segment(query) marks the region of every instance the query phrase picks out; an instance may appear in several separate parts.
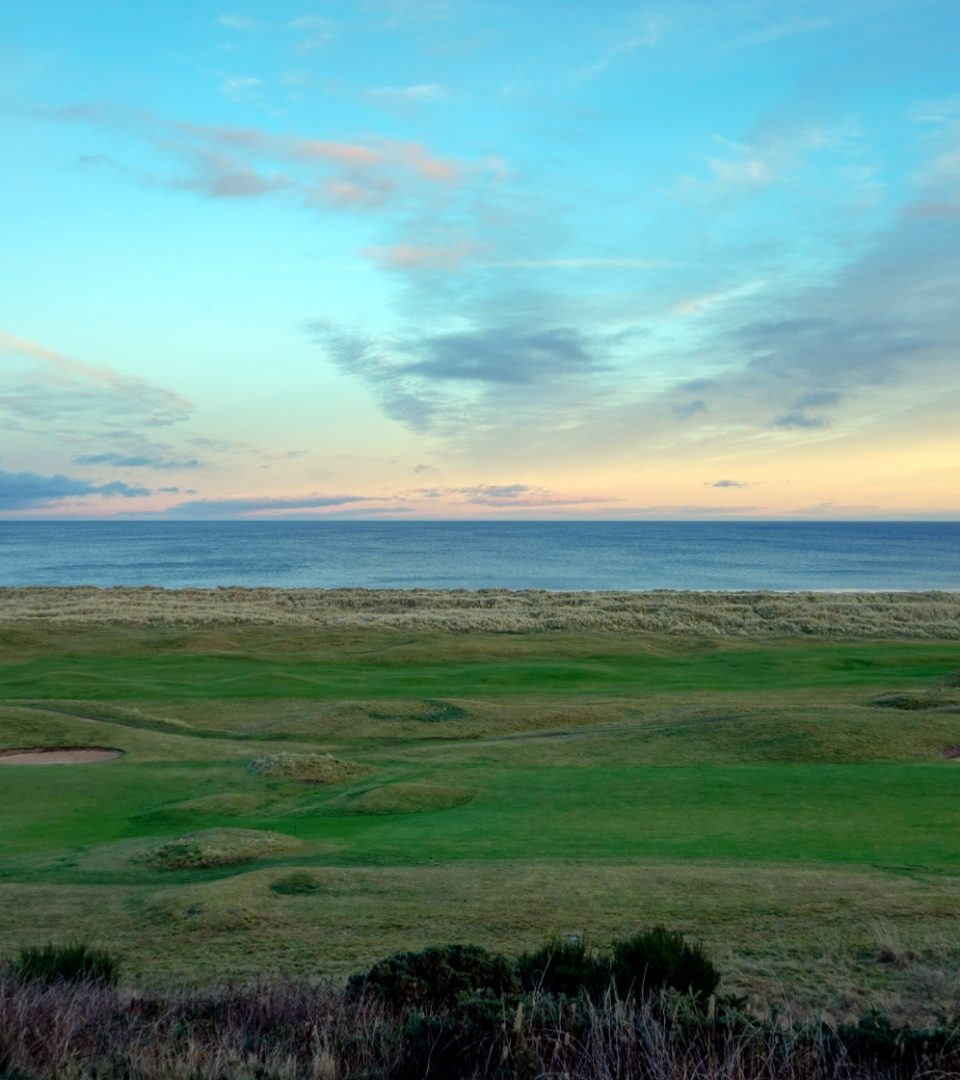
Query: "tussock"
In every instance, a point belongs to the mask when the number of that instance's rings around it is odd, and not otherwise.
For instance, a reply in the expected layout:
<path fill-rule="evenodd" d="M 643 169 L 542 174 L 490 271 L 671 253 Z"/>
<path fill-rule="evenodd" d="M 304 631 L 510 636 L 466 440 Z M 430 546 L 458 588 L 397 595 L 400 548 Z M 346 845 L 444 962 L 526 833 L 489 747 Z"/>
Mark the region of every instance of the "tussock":
<path fill-rule="evenodd" d="M 229 588 L 168 590 L 157 588 L 30 587 L 0 589 L 0 624 L 46 623 L 168 626 L 297 625 L 336 628 L 427 629 L 454 632 L 526 633 L 556 631 L 631 632 L 688 637 L 810 638 L 914 638 L 947 639 L 960 637 L 960 592 L 893 593 L 889 592 L 816 593 L 644 591 L 553 592 L 534 590 L 448 590 L 304 589 L 298 590 Z"/>
<path fill-rule="evenodd" d="M 342 784 L 372 773 L 373 769 L 369 766 L 341 759 L 328 754 L 316 753 L 281 753 L 257 759 L 251 762 L 249 768 L 259 775 L 271 778 L 287 779 L 319 784 Z"/>
<path fill-rule="evenodd" d="M 198 831 L 165 841 L 134 856 L 135 860 L 155 869 L 169 871 L 212 868 L 243 864 L 260 859 L 282 856 L 299 848 L 302 842 L 291 836 L 259 830 L 221 828 Z"/>

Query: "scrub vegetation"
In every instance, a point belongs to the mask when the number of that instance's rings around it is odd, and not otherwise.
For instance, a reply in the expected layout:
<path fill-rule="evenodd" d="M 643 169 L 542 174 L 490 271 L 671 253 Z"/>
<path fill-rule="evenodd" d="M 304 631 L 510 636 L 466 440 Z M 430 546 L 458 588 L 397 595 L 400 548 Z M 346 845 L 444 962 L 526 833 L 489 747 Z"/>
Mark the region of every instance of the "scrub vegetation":
<path fill-rule="evenodd" d="M 114 590 L 26 590 L 0 595 L 0 749 L 112 747 L 123 755 L 95 763 L 9 765 L 0 770 L 0 954 L 12 962 L 22 949 L 83 942 L 118 957 L 125 995 L 153 987 L 171 1018 L 204 991 L 242 1012 L 253 1005 L 210 986 L 225 980 L 276 979 L 266 996 L 314 994 L 335 1025 L 347 1023 L 335 991 L 295 989 L 301 979 L 342 981 L 392 953 L 462 942 L 509 957 L 537 954 L 546 941 L 580 939 L 594 957 L 658 924 L 698 942 L 751 1018 L 779 1010 L 803 1023 L 854 1024 L 871 1007 L 897 1025 L 935 1026 L 960 1013 L 960 844 L 960 690 L 959 599 L 951 595 L 595 594 L 508 594 Z M 357 1017 L 393 1008 L 363 998 Z M 102 996 L 68 1009 L 108 1008 Z M 658 1024 L 649 1002 L 632 1007 Z M 51 991 L 30 990 L 38 1010 Z M 455 633 L 442 623 L 461 611 Z"/>

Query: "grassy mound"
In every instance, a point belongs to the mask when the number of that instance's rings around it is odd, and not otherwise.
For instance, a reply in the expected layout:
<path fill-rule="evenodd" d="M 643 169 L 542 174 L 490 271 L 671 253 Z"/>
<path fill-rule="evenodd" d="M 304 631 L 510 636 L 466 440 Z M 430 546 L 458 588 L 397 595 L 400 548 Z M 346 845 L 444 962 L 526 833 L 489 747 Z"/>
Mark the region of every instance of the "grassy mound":
<path fill-rule="evenodd" d="M 395 783 L 378 786 L 359 793 L 341 797 L 327 806 L 331 811 L 339 813 L 381 815 L 418 813 L 446 809 L 462 805 L 472 800 L 476 794 L 475 790 L 461 787 L 420 783 Z"/>
<path fill-rule="evenodd" d="M 297 870 L 275 880 L 270 885 L 270 889 L 277 894 L 294 896 L 299 895 L 310 895 L 316 893 L 322 888 L 322 884 L 316 875 L 306 870 Z"/>
<path fill-rule="evenodd" d="M 301 847 L 301 841 L 287 835 L 257 830 L 219 828 L 194 832 L 162 842 L 135 857 L 139 861 L 159 870 L 207 869 L 242 864 L 260 859 L 284 855 Z"/>
<path fill-rule="evenodd" d="M 282 753 L 254 760 L 249 766 L 252 771 L 264 777 L 295 780 L 320 784 L 342 784 L 369 774 L 374 770 L 369 766 L 340 759 L 328 754 L 316 753 Z"/>

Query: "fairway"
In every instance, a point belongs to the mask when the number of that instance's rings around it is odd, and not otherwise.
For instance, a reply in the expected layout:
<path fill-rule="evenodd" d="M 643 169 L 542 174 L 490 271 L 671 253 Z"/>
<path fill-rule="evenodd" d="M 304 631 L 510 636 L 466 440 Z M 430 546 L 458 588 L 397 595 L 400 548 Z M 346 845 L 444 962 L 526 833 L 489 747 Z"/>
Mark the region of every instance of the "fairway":
<path fill-rule="evenodd" d="M 87 764 L 31 764 L 1 768 L 0 915 L 4 950 L 53 938 L 108 941 L 124 955 L 131 976 L 161 982 L 278 971 L 339 977 L 391 950 L 459 939 L 517 952 L 551 933 L 584 933 L 598 942 L 661 921 L 698 936 L 720 957 L 729 989 L 845 1015 L 869 998 L 908 1016 L 923 1014 L 930 979 L 947 998 L 958 993 L 955 911 L 960 907 L 960 764 L 948 755 L 960 742 L 959 649 L 944 640 L 774 640 L 537 631 L 515 634 L 350 627 L 53 627 L 7 625 L 0 672 L 0 748 L 115 748 L 123 757 Z M 899 967 L 879 960 L 892 938 L 910 961 Z M 294 870 L 313 875 L 301 892 L 282 885 Z"/>

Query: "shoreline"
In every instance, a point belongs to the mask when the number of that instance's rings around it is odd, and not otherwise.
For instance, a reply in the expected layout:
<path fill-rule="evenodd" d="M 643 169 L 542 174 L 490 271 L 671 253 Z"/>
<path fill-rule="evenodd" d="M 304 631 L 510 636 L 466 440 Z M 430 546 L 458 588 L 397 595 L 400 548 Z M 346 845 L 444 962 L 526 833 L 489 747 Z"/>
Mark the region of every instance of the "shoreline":
<path fill-rule="evenodd" d="M 770 591 L 623 590 L 569 591 L 489 589 L 299 589 L 232 587 L 169 589 L 157 586 L 24 586 L 0 588 L 0 625 L 11 627 L 58 624 L 200 628 L 249 625 L 336 629 L 418 630 L 452 632 L 523 633 L 548 632 L 633 633 L 685 637 L 916 638 L 960 640 L 960 591 Z"/>

